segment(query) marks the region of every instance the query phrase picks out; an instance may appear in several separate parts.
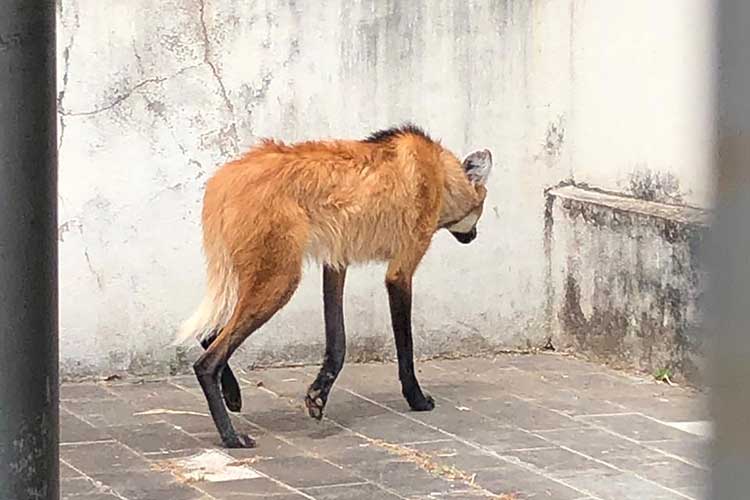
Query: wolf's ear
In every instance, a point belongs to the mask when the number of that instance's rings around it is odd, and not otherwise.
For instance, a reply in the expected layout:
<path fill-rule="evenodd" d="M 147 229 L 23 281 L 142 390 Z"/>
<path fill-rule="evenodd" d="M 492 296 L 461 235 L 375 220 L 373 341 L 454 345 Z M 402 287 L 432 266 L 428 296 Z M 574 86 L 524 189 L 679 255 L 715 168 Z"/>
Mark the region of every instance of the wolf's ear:
<path fill-rule="evenodd" d="M 475 151 L 467 155 L 463 161 L 463 168 L 469 180 L 475 185 L 479 185 L 484 186 L 492 169 L 493 162 L 491 152 L 487 149 Z"/>

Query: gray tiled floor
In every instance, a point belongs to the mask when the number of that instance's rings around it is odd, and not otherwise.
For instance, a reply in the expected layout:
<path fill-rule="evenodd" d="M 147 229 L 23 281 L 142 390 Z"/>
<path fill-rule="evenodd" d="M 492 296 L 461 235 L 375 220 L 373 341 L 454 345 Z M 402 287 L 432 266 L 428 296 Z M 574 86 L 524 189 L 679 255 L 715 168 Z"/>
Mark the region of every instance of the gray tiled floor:
<path fill-rule="evenodd" d="M 700 499 L 708 470 L 705 396 L 692 391 L 622 374 L 575 359 L 552 355 L 505 356 L 493 358 L 419 363 L 422 386 L 436 398 L 437 408 L 431 413 L 411 413 L 401 398 L 394 364 L 347 365 L 335 387 L 322 423 L 308 418 L 302 408 L 302 395 L 318 369 L 312 367 L 237 372 L 243 386 L 243 412 L 233 417 L 237 427 L 257 438 L 258 447 L 251 450 L 223 450 L 218 446 L 217 436 L 195 379 L 189 376 L 158 380 L 128 380 L 109 383 L 65 384 L 61 390 L 61 470 L 63 499 L 95 500 L 324 499 L 462 499 L 485 498 L 575 500 L 594 499 L 635 500 Z M 208 458 L 215 462 L 201 469 L 191 461 Z M 229 476 L 211 476 L 218 460 L 218 471 Z"/>

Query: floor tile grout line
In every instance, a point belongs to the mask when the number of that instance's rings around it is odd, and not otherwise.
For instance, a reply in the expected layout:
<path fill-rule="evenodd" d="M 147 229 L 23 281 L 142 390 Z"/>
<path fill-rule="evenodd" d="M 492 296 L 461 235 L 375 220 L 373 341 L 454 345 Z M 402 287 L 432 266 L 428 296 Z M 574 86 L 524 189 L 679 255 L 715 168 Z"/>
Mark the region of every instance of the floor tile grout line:
<path fill-rule="evenodd" d="M 366 481 L 361 481 L 357 482 L 352 482 L 332 484 L 320 485 L 316 486 L 304 487 L 303 490 L 307 491 L 311 490 L 315 490 L 331 488 L 338 488 L 354 486 L 359 486 L 372 484 Z"/>
<path fill-rule="evenodd" d="M 261 430 L 267 434 L 283 442 L 288 445 L 300 450 L 308 456 L 322 461 L 339 469 L 348 472 L 369 484 L 372 484 L 380 489 L 392 494 L 403 500 L 409 500 L 397 492 L 381 484 L 363 477 L 356 472 L 347 467 L 338 464 L 328 459 L 303 448 L 281 435 L 273 432 L 262 426 L 253 422 L 248 418 L 240 415 L 240 418 L 256 428 Z"/>
<path fill-rule="evenodd" d="M 296 488 L 266 474 L 259 470 L 252 468 L 258 475 L 269 480 L 293 493 L 298 494 L 309 500 L 317 500 L 316 498 Z M 212 496 L 198 486 L 194 486 L 194 488 L 203 493 L 208 495 L 217 500 L 222 500 L 217 497 Z M 272 499 L 275 495 L 271 495 Z"/>
<path fill-rule="evenodd" d="M 559 427 L 540 429 L 529 428 L 525 428 L 518 426 L 513 428 L 519 428 L 529 432 L 540 433 L 550 432 L 573 431 L 590 429 L 590 426 L 586 425 L 581 426 L 569 427 Z M 498 423 L 502 423 L 502 421 L 495 419 Z M 488 416 L 487 416 L 487 418 L 493 418 Z"/>
<path fill-rule="evenodd" d="M 574 453 L 578 455 L 606 466 L 612 469 L 632 474 L 640 479 L 652 484 L 688 500 L 696 500 L 688 496 L 668 487 L 644 477 L 634 471 L 620 468 L 616 466 L 579 451 L 570 448 L 544 436 L 518 426 L 517 428 L 523 432 L 533 435 L 545 441 L 553 444 Z M 613 432 L 610 433 L 616 436 L 634 442 L 651 450 L 651 448 L 639 442 L 630 439 L 625 436 L 621 436 Z M 472 409 L 477 414 L 492 420 L 499 421 L 494 417 Z M 598 428 L 609 432 L 610 431 L 594 424 L 589 424 L 591 428 Z M 538 404 L 533 405 L 547 410 L 547 408 Z M 450 402 L 447 398 L 442 397 L 440 398 Z M 652 451 L 662 452 L 660 450 L 652 449 Z M 576 418 L 569 417 L 572 421 Z"/>
<path fill-rule="evenodd" d="M 426 423 L 357 393 L 349 388 L 344 388 L 344 390 L 355 396 L 403 417 L 404 418 L 437 431 L 458 441 L 473 448 L 495 457 L 504 462 L 516 465 L 547 479 L 571 489 L 577 492 L 591 497 L 597 500 L 603 500 L 603 499 L 584 489 L 579 488 L 569 484 L 562 480 L 550 476 L 540 471 L 539 468 L 529 464 L 515 461 L 503 456 L 496 452 L 479 444 L 433 425 Z"/>
<path fill-rule="evenodd" d="M 607 462 L 601 460 L 594 457 L 561 444 L 540 434 L 534 432 L 523 428 L 519 426 L 518 429 L 524 432 L 535 436 L 570 452 L 574 453 L 587 459 L 592 460 L 614 470 L 621 472 L 629 473 L 640 479 L 679 496 L 691 500 L 695 500 L 690 497 L 679 492 L 673 489 L 644 477 L 634 471 L 621 468 Z M 490 415 L 484 414 L 476 410 L 471 410 L 482 416 L 494 420 L 498 420 Z M 538 404 L 533 405 L 547 410 L 547 408 Z M 597 428 L 599 426 L 588 424 L 593 428 Z M 619 436 L 617 437 L 625 438 L 625 436 Z M 568 417 L 574 420 L 574 418 Z"/>
<path fill-rule="evenodd" d="M 600 430 L 616 437 L 641 446 L 651 451 L 676 460 L 683 463 L 708 472 L 711 469 L 683 457 L 665 451 L 650 445 L 648 442 L 639 441 L 602 426 L 591 424 L 592 429 Z M 669 441 L 675 441 L 674 439 Z"/>
<path fill-rule="evenodd" d="M 306 494 L 302 491 L 277 479 L 272 477 L 265 473 L 253 467 L 250 468 L 261 477 L 269 480 L 293 493 L 301 495 L 310 500 L 317 500 L 313 497 Z M 207 492 L 196 483 L 191 483 L 190 487 L 216 500 L 220 500 L 219 498 Z M 222 448 L 214 448 L 209 449 L 211 450 L 215 450 L 229 459 L 236 460 L 236 458 L 229 454 Z M 170 472 L 174 478 L 179 479 L 175 474 L 170 471 Z M 205 450 L 209 448 L 201 447 Z"/>
<path fill-rule="evenodd" d="M 632 411 L 632 408 L 630 408 L 620 403 L 611 400 L 605 399 L 603 401 L 608 404 L 610 404 L 616 407 L 618 407 L 624 411 L 628 412 Z"/>
<path fill-rule="evenodd" d="M 415 441 L 398 443 L 399 445 L 406 446 L 422 445 L 429 444 L 437 444 L 445 442 L 451 442 L 452 440 L 446 438 L 444 439 L 425 440 L 419 441 Z"/>
<path fill-rule="evenodd" d="M 241 414 L 236 414 L 238 418 L 248 423 L 252 426 L 281 441 L 290 446 L 303 452 L 307 456 L 318 459 L 341 470 L 353 473 L 354 477 L 357 477 L 366 482 L 363 484 L 371 484 L 378 488 L 391 494 L 403 500 L 409 500 L 397 492 L 377 482 L 368 479 L 360 475 L 355 471 L 347 467 L 342 466 L 316 454 L 296 444 L 290 440 L 279 434 L 272 432 L 266 428 L 254 422 L 249 418 Z M 188 389 L 176 383 L 168 382 L 174 386 L 193 395 L 198 399 L 201 398 Z M 268 392 L 275 395 L 277 399 L 284 400 L 285 398 L 276 394 L 269 390 Z"/>
<path fill-rule="evenodd" d="M 622 473 L 628 473 L 640 479 L 665 490 L 682 498 L 689 500 L 697 500 L 687 495 L 682 493 L 674 489 L 642 476 L 634 471 L 621 468 L 599 459 L 587 455 L 571 448 L 565 445 L 558 444 L 560 448 L 575 454 L 609 467 Z"/>
<path fill-rule="evenodd" d="M 113 390 L 108 385 L 102 384 L 101 386 L 102 388 L 113 396 L 112 400 L 113 399 L 119 400 L 127 402 L 127 400 Z"/>
<path fill-rule="evenodd" d="M 101 440 L 84 441 L 72 442 L 60 442 L 59 445 L 61 447 L 87 446 L 101 444 L 105 444 L 114 443 L 118 441 L 114 439 L 103 439 Z"/>
<path fill-rule="evenodd" d="M 123 442 L 118 440 L 117 443 L 132 453 L 146 461 L 147 463 L 151 464 L 155 461 L 148 459 L 144 454 L 139 452 L 130 446 Z M 182 482 L 179 483 L 191 489 L 199 491 L 215 500 L 220 500 L 210 494 L 196 487 L 192 484 L 186 484 Z M 170 471 L 169 473 L 173 478 L 178 479 L 177 476 Z"/>
<path fill-rule="evenodd" d="M 76 467 L 66 460 L 60 457 L 59 461 L 67 466 L 79 474 L 93 485 L 99 489 L 103 489 L 106 493 L 110 493 L 114 496 L 120 500 L 129 500 L 129 499 L 110 486 L 103 483 L 95 479 L 87 474 L 82 470 Z"/>
<path fill-rule="evenodd" d="M 646 378 L 630 375 L 626 373 L 610 373 L 607 371 L 595 370 L 592 368 L 593 371 L 583 373 L 582 375 L 596 375 L 603 376 L 614 379 L 619 381 L 621 377 L 630 382 L 626 385 L 637 386 L 653 385 L 652 381 Z M 514 365 L 510 365 L 502 369 L 513 369 L 521 373 L 528 375 L 533 375 L 533 372 L 521 369 Z M 627 411 L 632 411 L 632 409 L 619 403 L 614 402 L 607 400 L 603 400 L 607 403 Z M 575 389 L 555 382 L 554 385 L 568 391 L 575 392 Z M 534 398 L 530 399 L 516 395 L 510 394 L 520 399 L 531 402 L 536 400 Z M 445 371 L 458 375 L 462 374 L 454 369 L 448 368 Z M 571 359 L 570 356 L 563 356 L 563 358 Z M 490 382 L 498 383 L 490 378 Z M 577 358 L 573 357 L 572 360 Z"/>
<path fill-rule="evenodd" d="M 668 427 L 675 429 L 679 431 L 693 436 L 697 436 L 702 439 L 704 439 L 708 436 L 705 436 L 680 429 L 674 425 L 675 423 L 692 424 L 698 423 L 703 424 L 708 424 L 713 426 L 713 422 L 710 420 L 701 419 L 697 420 L 681 421 L 671 421 L 659 419 L 651 416 L 647 414 L 643 414 L 644 417 L 655 422 Z"/>
<path fill-rule="evenodd" d="M 63 410 L 87 424 L 93 428 L 99 428 L 93 424 L 93 423 L 83 416 L 78 414 L 74 412 L 68 408 L 63 408 Z"/>
<path fill-rule="evenodd" d="M 603 418 L 608 417 L 631 416 L 645 416 L 641 412 L 629 411 L 627 412 L 606 413 L 594 414 L 589 414 L 577 415 L 571 418 L 576 419 L 580 419 Z"/>
<path fill-rule="evenodd" d="M 555 445 L 553 446 L 541 446 L 537 447 L 517 448 L 504 449 L 503 452 L 524 452 L 543 451 L 557 449 L 560 447 Z"/>
<path fill-rule="evenodd" d="M 306 455 L 320 460 L 341 470 L 346 470 L 342 467 L 295 444 L 281 435 L 272 432 L 241 414 L 236 414 L 237 418 L 244 421 L 254 427 L 296 449 L 300 450 Z M 258 473 L 279 484 L 291 490 L 295 493 L 300 494 L 311 500 L 317 500 L 313 497 L 296 488 L 266 474 L 261 471 L 258 471 L 254 468 Z M 409 500 L 383 486 L 355 474 L 355 476 L 363 480 L 368 484 L 372 484 L 381 489 L 395 495 L 403 500 Z M 172 382 L 167 382 L 172 385 L 188 393 L 193 394 L 189 389 Z"/>
<path fill-rule="evenodd" d="M 148 463 L 152 463 L 154 461 L 150 459 L 142 453 L 140 453 L 131 447 L 124 443 L 116 439 L 113 439 L 109 442 L 118 444 L 128 450 Z M 74 412 L 69 409 L 66 409 L 70 414 L 78 418 L 84 422 L 92 426 L 92 427 L 96 427 L 90 422 L 82 416 L 78 415 Z M 206 495 L 207 495 L 215 500 L 219 500 L 207 493 L 194 487 L 191 485 L 187 485 L 187 487 L 200 491 Z M 121 500 L 129 500 L 121 495 L 120 495 Z M 113 490 L 109 485 L 104 485 L 108 488 Z M 174 474 L 169 473 L 174 477 Z M 161 421 L 168 424 L 168 422 Z M 197 438 L 192 437 L 198 441 Z"/>
<path fill-rule="evenodd" d="M 336 421 L 329 417 L 325 416 L 324 417 L 325 420 L 330 422 L 336 426 L 370 442 L 377 440 L 368 436 L 360 432 L 350 428 Z M 475 488 L 480 490 L 484 493 L 492 493 L 477 484 Z M 409 446 L 405 443 L 397 443 L 398 446 Z M 452 440 L 442 440 L 449 442 Z M 469 483 L 467 486 L 472 487 Z"/>
<path fill-rule="evenodd" d="M 600 430 L 619 438 L 641 446 L 651 451 L 665 456 L 702 470 L 708 470 L 707 468 L 682 457 L 664 451 L 649 445 L 649 441 L 639 441 L 592 422 L 585 422 L 589 428 Z M 628 415 L 635 416 L 640 416 L 659 422 L 640 412 L 629 412 Z M 550 411 L 559 412 L 548 408 L 538 403 L 531 403 L 536 406 Z M 560 413 L 575 421 L 579 421 L 580 416 L 573 417 Z M 495 419 L 491 416 L 485 415 L 478 411 L 472 410 L 488 418 Z M 551 432 L 547 430 L 542 431 L 531 431 L 535 433 Z M 539 438 L 547 439 L 540 435 Z M 619 416 L 619 414 L 611 415 L 612 416 Z"/>

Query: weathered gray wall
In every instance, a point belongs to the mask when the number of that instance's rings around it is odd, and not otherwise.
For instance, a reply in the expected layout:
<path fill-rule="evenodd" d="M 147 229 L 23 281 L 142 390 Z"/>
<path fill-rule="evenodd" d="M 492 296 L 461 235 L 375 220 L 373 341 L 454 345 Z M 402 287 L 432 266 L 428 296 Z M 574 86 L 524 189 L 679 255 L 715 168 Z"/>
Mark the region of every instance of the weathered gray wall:
<path fill-rule="evenodd" d="M 707 375 L 705 363 L 708 342 L 703 328 L 708 274 L 701 260 L 711 215 L 702 210 L 650 202 L 569 186 L 549 191 L 547 217 L 548 310 L 553 344 L 558 348 L 573 351 L 616 366 L 654 373 L 668 373 L 676 380 L 699 384 L 705 381 Z"/>
<path fill-rule="evenodd" d="M 77 374 L 115 370 L 158 371 L 184 366 L 196 353 L 179 354 L 168 345 L 178 324 L 198 304 L 203 284 L 199 216 L 202 187 L 213 170 L 265 135 L 292 140 L 333 136 L 354 138 L 407 119 L 422 125 L 460 155 L 478 147 L 491 147 L 497 163 L 478 240 L 466 248 L 445 234 L 437 235 L 416 280 L 415 324 L 417 353 L 423 355 L 542 344 L 545 340 L 544 188 L 572 177 L 617 189 L 666 184 L 668 194 L 699 205 L 711 198 L 705 96 L 712 67 L 711 2 L 692 0 L 614 2 L 477 0 L 467 2 L 372 0 L 343 1 L 129 0 L 59 0 L 61 351 L 64 373 Z M 313 361 L 321 357 L 323 336 L 319 272 L 311 267 L 291 304 L 242 348 L 242 362 Z M 352 356 L 390 356 L 392 349 L 381 267 L 353 271 L 347 285 L 346 314 Z"/>

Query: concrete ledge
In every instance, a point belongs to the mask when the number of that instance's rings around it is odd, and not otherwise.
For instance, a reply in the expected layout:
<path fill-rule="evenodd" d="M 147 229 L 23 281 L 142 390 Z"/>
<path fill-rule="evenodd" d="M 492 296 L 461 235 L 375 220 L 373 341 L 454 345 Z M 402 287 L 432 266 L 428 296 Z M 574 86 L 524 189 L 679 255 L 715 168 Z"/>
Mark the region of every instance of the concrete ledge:
<path fill-rule="evenodd" d="M 704 380 L 704 353 L 705 335 L 701 327 L 706 276 L 698 256 L 710 219 L 710 212 L 696 208 L 651 202 L 575 186 L 564 186 L 548 190 L 545 218 L 545 247 L 547 262 L 547 312 L 550 330 L 550 340 L 555 347 L 576 351 L 593 359 L 621 367 L 653 372 L 667 369 L 675 378 L 697 383 Z"/>
<path fill-rule="evenodd" d="M 705 226 L 709 225 L 710 212 L 699 208 L 666 204 L 657 202 L 646 201 L 639 199 L 589 188 L 584 188 L 573 185 L 568 185 L 547 190 L 548 197 L 579 201 L 583 203 L 607 207 L 618 211 L 658 218 L 682 224 Z"/>

